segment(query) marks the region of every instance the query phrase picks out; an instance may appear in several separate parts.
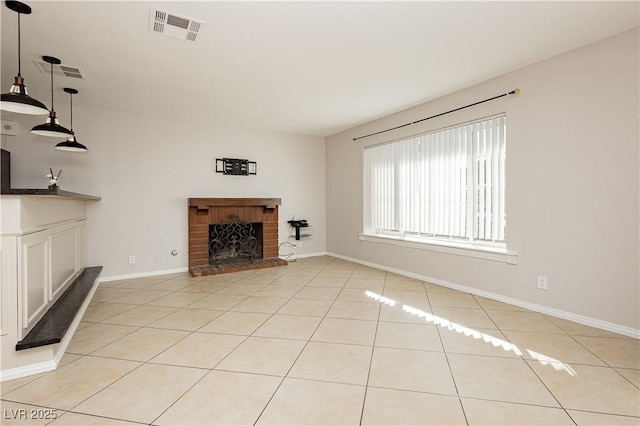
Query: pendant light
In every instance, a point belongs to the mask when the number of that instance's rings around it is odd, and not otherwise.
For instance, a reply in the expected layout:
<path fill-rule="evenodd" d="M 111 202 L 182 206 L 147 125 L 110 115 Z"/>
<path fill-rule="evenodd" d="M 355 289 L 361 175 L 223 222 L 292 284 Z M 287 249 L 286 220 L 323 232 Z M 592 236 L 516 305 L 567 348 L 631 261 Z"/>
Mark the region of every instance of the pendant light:
<path fill-rule="evenodd" d="M 73 135 L 69 136 L 65 142 L 58 143 L 55 147 L 55 149 L 64 151 L 73 152 L 87 152 L 88 150 L 86 146 L 77 142 L 73 128 L 73 109 L 72 98 L 73 94 L 77 94 L 79 92 L 75 89 L 71 88 L 64 88 L 65 92 L 70 94 L 70 101 L 71 121 L 70 119 L 71 127 L 70 131 Z"/>
<path fill-rule="evenodd" d="M 31 133 L 43 136 L 54 137 L 66 137 L 73 134 L 72 132 L 60 125 L 55 113 L 53 102 L 53 64 L 59 65 L 62 62 L 57 58 L 49 56 L 43 56 L 43 60 L 48 63 L 50 63 L 51 71 L 50 73 L 51 77 L 51 109 L 49 112 L 49 116 L 44 124 L 38 125 L 31 129 Z"/>
<path fill-rule="evenodd" d="M 5 3 L 8 8 L 18 14 L 18 72 L 10 91 L 1 95 L 0 109 L 4 111 L 33 115 L 44 115 L 49 112 L 45 105 L 41 102 L 31 97 L 27 93 L 26 87 L 24 84 L 24 79 L 21 75 L 21 41 L 20 18 L 20 14 L 31 14 L 31 8 L 27 5 L 17 1 L 6 1 Z"/>

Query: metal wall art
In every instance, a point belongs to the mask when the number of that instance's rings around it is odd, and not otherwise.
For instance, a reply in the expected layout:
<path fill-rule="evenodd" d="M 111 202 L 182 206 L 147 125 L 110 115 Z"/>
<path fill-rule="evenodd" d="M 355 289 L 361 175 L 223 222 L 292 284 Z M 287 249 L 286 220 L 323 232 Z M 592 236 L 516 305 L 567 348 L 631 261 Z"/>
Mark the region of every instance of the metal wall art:
<path fill-rule="evenodd" d="M 244 159 L 223 158 L 221 159 L 216 159 L 216 173 L 222 173 L 226 175 L 257 175 L 257 163 L 255 162 Z"/>

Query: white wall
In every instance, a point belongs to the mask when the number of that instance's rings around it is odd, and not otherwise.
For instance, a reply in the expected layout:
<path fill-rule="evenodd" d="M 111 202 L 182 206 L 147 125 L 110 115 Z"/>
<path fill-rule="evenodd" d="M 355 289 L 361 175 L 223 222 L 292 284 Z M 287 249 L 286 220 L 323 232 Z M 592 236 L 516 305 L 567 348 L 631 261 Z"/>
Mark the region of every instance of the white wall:
<path fill-rule="evenodd" d="M 638 330 L 639 326 L 639 112 L 639 35 L 636 29 L 527 67 L 450 95 L 327 138 L 327 252 L 428 277 Z M 356 235 L 362 231 L 362 147 L 503 111 L 507 112 L 507 246 L 519 253 L 517 265 L 360 241 Z M 522 90 L 520 95 L 495 101 L 406 128 L 354 142 L 352 138 L 409 122 L 509 91 L 517 86 Z M 548 276 L 548 291 L 537 290 L 537 275 Z"/>
<path fill-rule="evenodd" d="M 2 118 L 19 121 L 19 134 L 15 137 L 3 137 L 2 147 L 12 154 L 12 187 L 17 188 L 44 188 L 49 184 L 45 176 L 51 166 L 56 171 L 63 169 L 59 184 L 61 189 L 100 196 L 103 200 L 88 204 L 88 265 L 104 265 L 102 278 L 180 269 L 188 267 L 187 222 L 187 197 L 274 197 L 283 199 L 280 208 L 280 242 L 291 241 L 287 221 L 293 216 L 306 219 L 314 226 L 315 236 L 304 240 L 300 255 L 325 252 L 325 189 L 324 140 L 320 138 L 234 128 L 212 128 L 209 123 L 190 118 L 188 109 L 180 114 L 157 107 L 144 116 L 129 114 L 125 111 L 108 111 L 83 108 L 79 99 L 74 101 L 74 123 L 79 142 L 87 145 L 90 151 L 84 154 L 58 152 L 52 147 L 61 140 L 31 135 L 28 130 L 43 119 L 9 114 Z M 215 158 L 245 158 L 257 162 L 257 176 L 226 176 L 215 172 Z M 63 125 L 68 125 L 68 115 L 59 113 L 69 107 L 61 104 L 57 111 Z M 128 255 L 136 255 L 136 264 L 128 265 Z M 170 253 L 175 249 L 180 253 L 175 258 Z"/>

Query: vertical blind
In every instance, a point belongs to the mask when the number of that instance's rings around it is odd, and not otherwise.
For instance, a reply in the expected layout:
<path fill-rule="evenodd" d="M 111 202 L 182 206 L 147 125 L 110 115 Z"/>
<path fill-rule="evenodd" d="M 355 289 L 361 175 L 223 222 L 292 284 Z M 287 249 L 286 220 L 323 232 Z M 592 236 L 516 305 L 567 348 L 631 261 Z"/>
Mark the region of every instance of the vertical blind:
<path fill-rule="evenodd" d="M 364 190 L 365 234 L 390 233 L 415 236 L 495 242 L 503 242 L 505 238 L 505 171 L 506 149 L 506 115 L 497 116 L 380 145 L 364 148 Z"/>

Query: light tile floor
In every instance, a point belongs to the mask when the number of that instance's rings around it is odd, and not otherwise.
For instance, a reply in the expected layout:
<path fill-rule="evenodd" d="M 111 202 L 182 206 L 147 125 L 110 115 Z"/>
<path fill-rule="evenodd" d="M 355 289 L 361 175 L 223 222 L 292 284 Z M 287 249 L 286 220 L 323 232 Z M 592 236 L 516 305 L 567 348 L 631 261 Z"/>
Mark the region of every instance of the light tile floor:
<path fill-rule="evenodd" d="M 1 383 L 2 424 L 101 425 L 140 424 L 167 425 L 251 424 L 270 425 L 301 424 L 457 424 L 640 425 L 640 341 L 479 297 L 328 257 L 302 259 L 283 267 L 198 278 L 182 274 L 135 279 L 101 284 L 57 371 Z"/>

